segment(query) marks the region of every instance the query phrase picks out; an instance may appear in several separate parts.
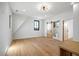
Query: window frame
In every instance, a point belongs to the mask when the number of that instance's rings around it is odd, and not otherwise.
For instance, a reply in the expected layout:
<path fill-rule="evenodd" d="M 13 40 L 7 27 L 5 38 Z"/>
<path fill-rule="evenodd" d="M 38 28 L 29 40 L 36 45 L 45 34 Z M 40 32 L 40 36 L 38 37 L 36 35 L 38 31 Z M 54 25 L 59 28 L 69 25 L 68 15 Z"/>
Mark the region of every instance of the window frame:
<path fill-rule="evenodd" d="M 39 20 L 34 20 L 34 29 L 35 31 L 39 31 L 40 25 L 40 24 Z M 38 24 L 39 25 L 36 24 L 37 22 Z"/>

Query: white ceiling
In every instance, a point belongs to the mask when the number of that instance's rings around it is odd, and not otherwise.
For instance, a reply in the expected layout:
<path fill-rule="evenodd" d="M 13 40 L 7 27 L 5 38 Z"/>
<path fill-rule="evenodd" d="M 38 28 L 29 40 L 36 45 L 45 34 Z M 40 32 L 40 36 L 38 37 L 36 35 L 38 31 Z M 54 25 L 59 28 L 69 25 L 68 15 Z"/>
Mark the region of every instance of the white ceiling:
<path fill-rule="evenodd" d="M 44 3 L 42 2 L 10 2 L 10 6 L 12 10 L 13 13 L 16 13 L 16 9 L 17 10 L 19 10 L 17 13 L 19 13 L 27 15 L 33 17 L 37 17 L 41 18 L 48 17 L 52 17 L 61 13 L 71 11 L 73 10 L 73 7 L 70 2 L 48 2 L 46 3 L 50 6 L 50 10 L 49 8 L 48 12 L 43 12 L 37 9 L 40 8 L 37 6 Z"/>

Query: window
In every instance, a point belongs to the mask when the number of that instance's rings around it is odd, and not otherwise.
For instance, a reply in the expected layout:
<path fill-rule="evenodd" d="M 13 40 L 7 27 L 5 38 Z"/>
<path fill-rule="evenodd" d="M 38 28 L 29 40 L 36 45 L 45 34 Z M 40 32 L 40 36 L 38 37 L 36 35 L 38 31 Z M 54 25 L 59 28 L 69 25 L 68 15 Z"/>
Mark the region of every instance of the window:
<path fill-rule="evenodd" d="M 34 30 L 38 31 L 39 29 L 39 20 L 34 20 Z"/>

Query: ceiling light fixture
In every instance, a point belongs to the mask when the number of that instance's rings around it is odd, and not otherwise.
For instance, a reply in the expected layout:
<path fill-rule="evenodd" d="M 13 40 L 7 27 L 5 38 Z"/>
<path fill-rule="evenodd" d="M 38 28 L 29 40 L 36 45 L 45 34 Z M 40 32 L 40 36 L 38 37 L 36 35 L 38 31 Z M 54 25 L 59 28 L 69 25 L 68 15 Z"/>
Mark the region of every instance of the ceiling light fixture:
<path fill-rule="evenodd" d="M 41 10 L 45 12 L 48 11 L 48 5 L 47 4 L 43 4 L 42 6 L 41 4 Z"/>
<path fill-rule="evenodd" d="M 50 7 L 48 3 L 42 3 L 38 5 L 38 9 L 41 11 L 46 12 L 50 9 Z"/>

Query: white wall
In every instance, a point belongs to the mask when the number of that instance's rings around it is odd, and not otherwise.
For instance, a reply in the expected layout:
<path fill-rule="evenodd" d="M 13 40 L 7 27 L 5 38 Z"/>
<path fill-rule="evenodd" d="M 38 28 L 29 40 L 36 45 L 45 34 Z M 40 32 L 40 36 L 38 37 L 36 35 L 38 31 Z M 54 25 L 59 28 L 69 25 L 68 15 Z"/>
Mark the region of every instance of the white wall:
<path fill-rule="evenodd" d="M 52 20 L 56 20 L 54 21 L 59 20 L 68 20 L 73 19 L 73 7 L 71 11 L 67 11 L 59 14 L 55 16 L 54 16 Z"/>
<path fill-rule="evenodd" d="M 79 4 L 75 4 L 73 7 L 73 11 L 74 13 L 73 12 L 74 16 L 73 19 L 74 17 L 73 26 L 74 39 L 72 40 L 77 41 L 79 41 Z"/>
<path fill-rule="evenodd" d="M 68 34 L 68 38 L 73 38 L 73 19 L 72 19 L 65 21 L 64 25 L 65 23 L 67 28 Z"/>
<path fill-rule="evenodd" d="M 19 38 L 31 38 L 31 37 L 40 37 L 40 36 L 44 36 L 44 24 L 43 24 L 43 20 L 39 20 L 40 21 L 40 30 L 39 31 L 34 31 L 34 20 L 37 20 L 28 16 L 23 16 L 19 14 L 16 14 L 13 16 L 13 30 L 15 33 L 13 34 L 14 35 L 14 39 L 19 39 Z M 18 30 L 17 29 L 20 26 L 20 28 Z M 22 26 L 20 26 L 22 24 Z M 23 23 L 23 24 L 22 23 Z M 17 31 L 16 30 L 17 30 Z"/>
<path fill-rule="evenodd" d="M 9 46 L 11 42 L 11 35 L 9 27 L 9 8 L 8 10 L 9 6 L 8 8 L 8 3 L 4 2 L 0 2 L 0 55 L 5 55 L 5 52 L 6 50 Z"/>
<path fill-rule="evenodd" d="M 52 19 L 44 19 L 44 35 L 46 38 L 47 34 L 47 30 L 48 32 L 47 27 L 47 22 L 49 22 L 50 24 L 51 20 Z"/>
<path fill-rule="evenodd" d="M 12 17 L 12 23 L 13 21 L 12 26 L 12 31 L 13 33 L 17 31 L 22 24 L 26 19 L 27 18 L 23 16 L 25 15 L 15 14 L 13 14 Z"/>

